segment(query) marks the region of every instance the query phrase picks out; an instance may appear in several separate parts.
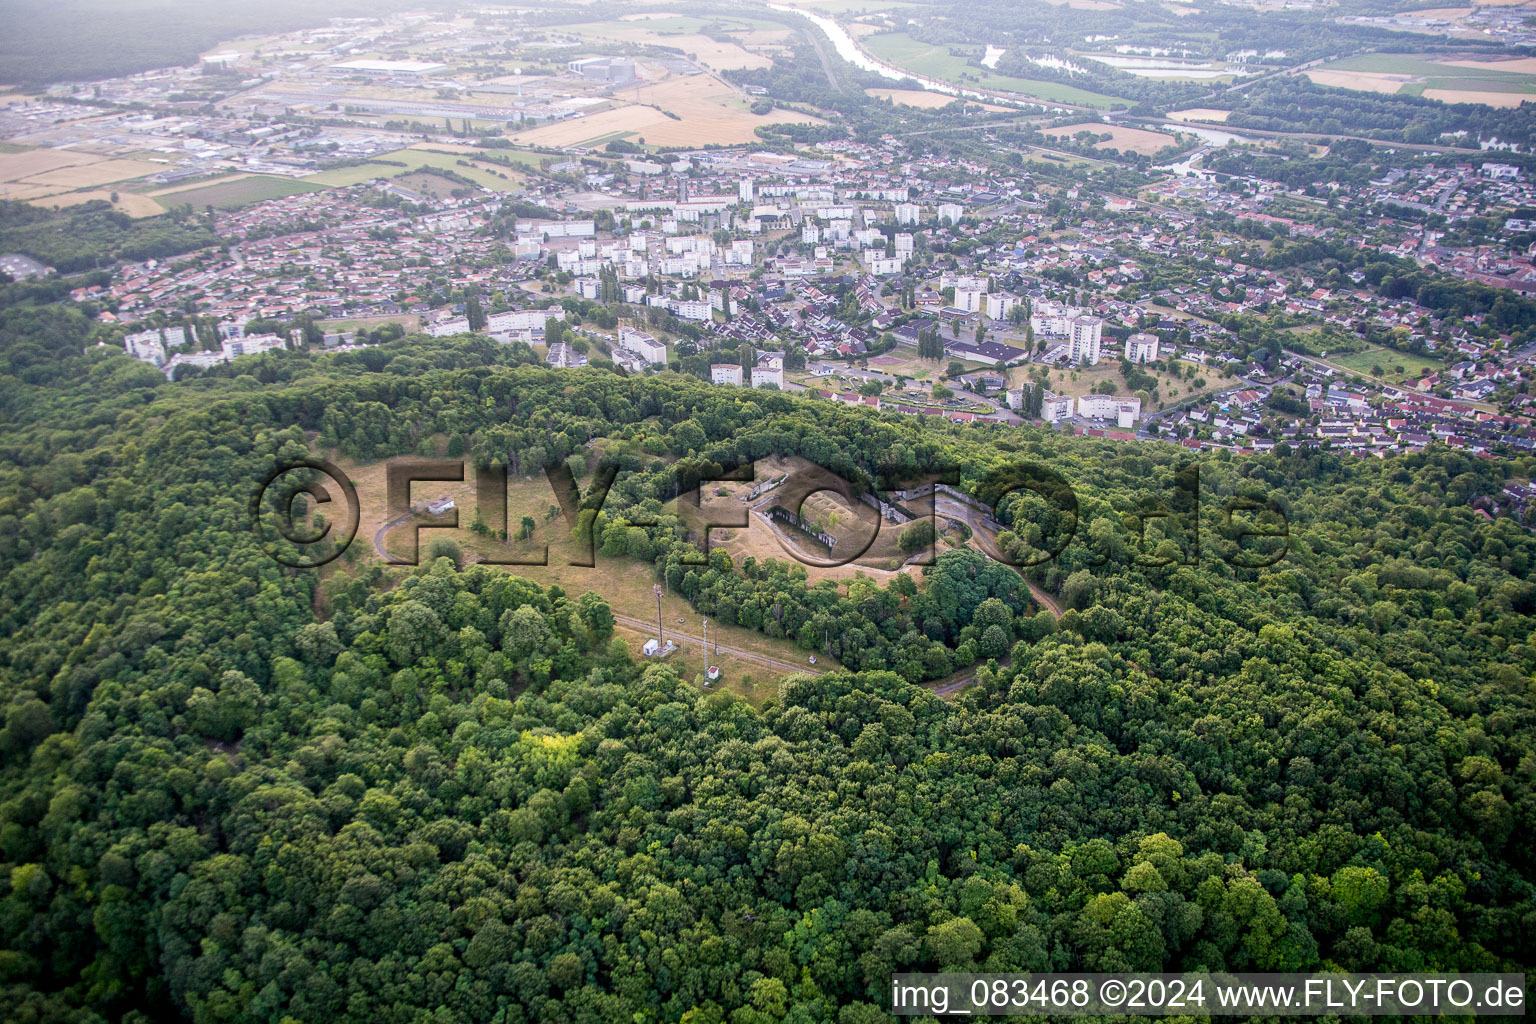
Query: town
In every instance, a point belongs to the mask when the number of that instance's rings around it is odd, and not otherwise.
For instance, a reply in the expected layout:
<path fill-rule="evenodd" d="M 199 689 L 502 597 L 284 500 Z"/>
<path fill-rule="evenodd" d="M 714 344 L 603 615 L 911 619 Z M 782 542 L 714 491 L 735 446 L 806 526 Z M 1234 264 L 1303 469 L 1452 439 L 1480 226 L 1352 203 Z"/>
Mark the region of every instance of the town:
<path fill-rule="evenodd" d="M 108 280 L 72 289 L 127 351 L 177 379 L 252 354 L 292 348 L 347 350 L 405 336 L 431 340 L 466 333 L 533 348 L 556 368 L 606 363 L 629 373 L 686 372 L 722 386 L 768 387 L 899 414 L 1046 426 L 1115 439 L 1156 439 L 1198 450 L 1262 451 L 1289 444 L 1379 456 L 1438 444 L 1484 454 L 1536 448 L 1529 387 L 1536 345 L 1505 299 L 1472 314 L 1395 283 L 1413 273 L 1523 298 L 1536 295 L 1536 184 L 1494 144 L 1477 157 L 1375 149 L 1379 175 L 1297 182 L 1300 160 L 1347 156 L 1348 144 L 1283 160 L 1262 140 L 1206 127 L 1157 135 L 1164 155 L 1134 189 L 1065 180 L 1049 162 L 1021 161 L 1006 175 L 984 161 L 936 153 L 896 132 L 785 145 L 646 146 L 590 133 L 626 92 L 688 84 L 754 97 L 700 59 L 597 55 L 555 30 L 523 42 L 546 54 L 537 72 L 471 81 L 388 40 L 426 36 L 451 55 L 464 26 L 413 19 L 338 21 L 273 50 L 245 47 L 206 54 L 201 66 L 69 87 L 0 108 L 0 137 L 58 154 L 148 147 L 171 155 L 135 198 L 184 207 L 224 243 L 166 258 L 124 261 Z M 1038 107 L 1054 143 L 1036 154 L 1067 161 L 1140 129 Z M 227 202 L 211 192 L 246 181 L 293 182 L 294 189 Z M 16 253 L 10 277 L 46 276 L 52 269 Z M 1340 251 L 1364 256 L 1342 270 Z"/>

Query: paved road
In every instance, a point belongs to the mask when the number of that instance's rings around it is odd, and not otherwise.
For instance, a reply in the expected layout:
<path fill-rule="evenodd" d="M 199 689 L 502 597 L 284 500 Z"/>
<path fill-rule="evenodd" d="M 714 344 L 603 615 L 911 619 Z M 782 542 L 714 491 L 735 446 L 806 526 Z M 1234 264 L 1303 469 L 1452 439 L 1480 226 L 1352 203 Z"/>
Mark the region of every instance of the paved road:
<path fill-rule="evenodd" d="M 381 560 L 387 564 L 406 564 L 394 560 L 392 556 L 388 554 L 384 547 L 384 538 L 390 530 L 411 520 L 415 513 L 408 513 L 385 522 L 373 534 L 373 545 L 376 553 Z"/>
<path fill-rule="evenodd" d="M 936 514 L 964 522 L 972 530 L 972 538 L 983 553 L 993 560 L 1006 563 L 997 544 L 997 529 L 987 516 L 949 495 L 940 492 L 936 495 L 934 508 Z M 1055 597 L 1034 582 L 1020 574 L 1034 599 L 1059 617 L 1063 610 Z M 960 684 L 951 684 L 957 690 Z M 943 692 L 949 692 L 950 688 L 946 687 Z"/>
<path fill-rule="evenodd" d="M 805 662 L 790 662 L 720 643 L 713 646 L 720 652 L 748 662 L 781 671 L 821 675 L 825 670 Z M 614 614 L 617 623 L 649 634 L 656 622 L 618 614 Z M 667 639 L 703 646 L 705 642 L 703 638 L 669 627 L 665 631 Z"/>

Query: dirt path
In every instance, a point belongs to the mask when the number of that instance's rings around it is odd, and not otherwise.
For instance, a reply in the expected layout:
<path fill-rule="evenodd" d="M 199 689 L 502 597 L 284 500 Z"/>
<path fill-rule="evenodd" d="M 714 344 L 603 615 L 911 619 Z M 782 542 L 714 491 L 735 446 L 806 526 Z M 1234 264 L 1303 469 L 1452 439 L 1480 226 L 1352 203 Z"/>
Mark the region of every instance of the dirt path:
<path fill-rule="evenodd" d="M 823 674 L 824 670 L 808 663 L 798 664 L 719 643 L 713 645 L 719 652 L 730 655 L 741 660 L 780 671 L 818 675 Z M 617 623 L 649 634 L 656 622 L 615 614 L 614 618 Z M 703 647 L 705 643 L 704 639 L 669 627 L 666 632 L 667 639 L 678 640 Z"/>

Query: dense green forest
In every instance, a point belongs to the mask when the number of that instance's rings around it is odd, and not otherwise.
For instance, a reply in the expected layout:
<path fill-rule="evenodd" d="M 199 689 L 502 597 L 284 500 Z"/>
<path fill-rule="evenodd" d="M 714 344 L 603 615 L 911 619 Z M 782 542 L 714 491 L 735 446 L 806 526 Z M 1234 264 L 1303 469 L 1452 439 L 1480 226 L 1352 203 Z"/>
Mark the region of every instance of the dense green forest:
<path fill-rule="evenodd" d="M 885 988 L 893 969 L 1530 969 L 1536 752 L 1532 750 L 1536 541 L 1507 520 L 1484 521 L 1466 503 L 1536 465 L 1432 451 L 1380 461 L 1292 451 L 1201 464 L 1206 520 L 1200 559 L 1170 535 L 1155 546 L 1162 566 L 1139 565 L 1130 514 L 1166 495 L 1186 455 L 1172 445 L 1119 445 L 1032 429 L 950 426 L 664 375 L 544 369 L 526 348 L 473 339 L 407 339 L 346 355 L 267 354 L 179 382 L 90 342 L 91 323 L 72 309 L 22 303 L 0 312 L 0 862 L 0 1000 L 10 1021 L 504 1021 L 871 1022 L 887 1019 Z M 630 660 L 605 602 L 447 558 L 387 571 L 356 550 L 321 573 L 283 568 L 251 529 L 249 498 L 273 462 L 325 448 L 368 458 L 453 451 L 527 471 L 596 439 L 622 469 L 596 530 L 617 571 L 656 575 L 701 607 L 795 641 L 809 622 L 851 634 L 840 672 L 789 679 L 760 707 Z M 1034 606 L 1011 569 L 958 553 L 925 578 L 839 589 L 794 579 L 798 566 L 683 565 L 691 540 L 660 502 L 719 468 L 772 452 L 802 454 L 862 485 L 885 473 L 951 466 L 964 487 L 991 498 L 1022 461 L 1050 467 L 1073 485 L 1078 512 L 1016 492 L 999 503 L 1016 551 L 1061 553 L 1028 573 L 1066 606 L 1059 619 Z M 1291 523 L 1287 557 L 1269 569 L 1242 568 L 1245 546 L 1221 527 L 1230 498 L 1271 499 Z M 951 701 L 911 682 L 971 657 L 978 682 Z"/>
<path fill-rule="evenodd" d="M 0 250 L 27 254 L 65 275 L 110 266 L 119 261 L 158 259 L 180 255 L 220 243 L 220 239 L 203 215 L 194 214 L 188 206 L 181 206 L 162 216 L 136 219 L 116 210 L 106 200 L 94 200 L 57 211 L 16 201 L 0 201 Z"/>

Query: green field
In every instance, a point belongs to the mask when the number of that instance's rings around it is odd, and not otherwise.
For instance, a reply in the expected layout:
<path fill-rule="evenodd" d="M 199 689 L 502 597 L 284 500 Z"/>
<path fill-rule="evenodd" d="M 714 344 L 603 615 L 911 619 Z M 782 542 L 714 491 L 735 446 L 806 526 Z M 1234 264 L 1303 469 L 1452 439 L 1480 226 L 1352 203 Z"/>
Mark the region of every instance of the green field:
<path fill-rule="evenodd" d="M 463 154 L 447 152 L 410 149 L 386 155 L 386 159 L 402 161 L 408 170 L 414 171 L 424 166 L 454 172 L 491 191 L 520 191 L 525 185 L 524 179 L 518 171 L 495 166 L 478 160 L 474 154 Z M 468 166 L 458 161 L 469 161 Z"/>
<path fill-rule="evenodd" d="M 408 333 L 413 333 L 420 328 L 420 317 L 417 313 L 354 318 L 326 319 L 316 321 L 317 325 L 329 332 L 343 332 L 361 329 L 371 329 L 387 323 L 400 323 Z"/>
<path fill-rule="evenodd" d="M 170 193 L 157 197 L 165 206 L 189 202 L 196 210 L 210 205 L 217 208 L 229 209 L 277 198 L 322 190 L 324 186 L 305 181 L 265 175 L 259 175 L 220 182 Z"/>
<path fill-rule="evenodd" d="M 936 45 L 914 39 L 908 33 L 878 33 L 864 38 L 861 43 L 873 55 L 900 68 L 948 82 L 1001 92 L 1011 92 L 1041 100 L 1104 108 L 1126 102 L 1117 98 L 1054 82 L 1026 79 L 997 74 L 986 69 L 968 64 L 966 58 L 950 54 L 951 44 Z M 973 50 L 976 57 L 982 56 L 983 47 L 960 45 L 957 49 Z"/>
<path fill-rule="evenodd" d="M 317 184 L 334 187 L 342 187 L 356 184 L 375 178 L 387 178 L 404 172 L 417 164 L 406 162 L 400 154 L 388 154 L 382 158 L 359 165 L 330 169 L 308 177 L 303 180 Z"/>

